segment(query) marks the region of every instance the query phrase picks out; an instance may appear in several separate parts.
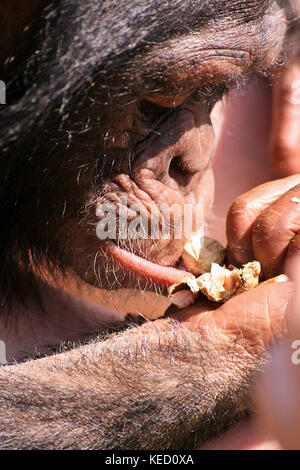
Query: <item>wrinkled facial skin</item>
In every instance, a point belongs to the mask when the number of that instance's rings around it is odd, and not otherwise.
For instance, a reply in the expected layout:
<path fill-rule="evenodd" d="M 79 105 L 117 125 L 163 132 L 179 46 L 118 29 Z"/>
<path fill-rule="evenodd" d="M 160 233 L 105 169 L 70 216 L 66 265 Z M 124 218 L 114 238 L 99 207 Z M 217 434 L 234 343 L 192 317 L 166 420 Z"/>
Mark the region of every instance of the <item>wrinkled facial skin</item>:
<path fill-rule="evenodd" d="M 118 110 L 109 122 L 107 131 L 108 139 L 103 142 L 107 159 L 112 160 L 119 156 L 119 165 L 123 167 L 118 171 L 112 171 L 108 178 L 102 184 L 98 195 L 96 190 L 90 191 L 90 187 L 84 197 L 89 203 L 83 219 L 72 235 L 73 240 L 77 242 L 76 254 L 81 253 L 77 260 L 85 260 L 98 251 L 99 246 L 105 254 L 109 244 L 113 243 L 155 263 L 168 266 L 174 265 L 180 257 L 185 239 L 175 237 L 174 230 L 181 222 L 185 204 L 190 204 L 200 211 L 203 204 L 207 213 L 212 202 L 214 187 L 211 165 L 214 146 L 214 136 L 207 102 L 202 98 L 190 96 L 179 106 L 173 109 L 153 106 L 143 99 L 139 105 L 124 106 L 124 115 Z M 95 208 L 100 204 L 111 203 L 120 211 L 119 203 L 124 199 L 129 208 L 134 207 L 141 211 L 149 222 L 149 231 L 143 239 L 117 239 L 113 241 L 101 241 L 95 238 Z M 156 220 L 162 217 L 161 206 L 166 211 L 170 210 L 170 235 L 165 239 L 161 238 L 161 229 L 153 241 L 151 237 L 151 214 Z M 124 268 L 115 263 L 108 249 L 109 269 L 116 268 L 107 283 L 116 286 L 115 277 L 120 275 L 123 287 L 132 286 L 135 282 L 136 272 L 124 274 Z M 97 285 L 94 268 L 86 271 L 86 263 L 75 266 L 78 273 L 90 283 Z M 128 223 L 133 222 L 136 216 L 135 212 L 131 209 L 126 212 Z M 98 277 L 101 277 L 103 257 L 98 260 Z M 135 139 L 135 133 L 142 136 L 133 145 L 125 140 Z M 134 152 L 129 168 L 129 150 Z M 151 116 L 147 116 L 148 110 L 152 111 Z M 158 119 L 157 126 L 154 119 Z M 87 232 L 88 227 L 93 228 Z"/>
<path fill-rule="evenodd" d="M 57 75 L 57 87 L 48 103 L 46 96 L 44 109 L 50 109 L 45 122 L 33 124 L 35 143 L 30 158 L 26 156 L 28 169 L 23 175 L 22 187 L 19 191 L 22 217 L 20 235 L 23 241 L 27 239 L 34 258 L 47 257 L 55 264 L 74 271 L 84 280 L 96 287 L 107 289 L 134 287 L 151 289 L 166 288 L 166 283 L 157 282 L 131 265 L 124 263 L 115 250 L 115 245 L 162 266 L 174 266 L 181 255 L 184 239 L 174 239 L 172 231 L 169 240 L 160 239 L 100 241 L 96 234 L 98 204 L 113 203 L 118 210 L 121 198 L 127 198 L 128 204 L 134 203 L 147 215 L 153 209 L 158 218 L 162 218 L 161 205 L 181 207 L 190 203 L 204 208 L 204 214 L 208 213 L 212 204 L 214 187 L 211 169 L 214 147 L 214 133 L 210 117 L 211 110 L 227 88 L 234 86 L 240 78 L 267 68 L 275 62 L 282 48 L 286 24 L 283 5 L 276 1 L 228 1 L 221 2 L 181 2 L 176 2 L 171 6 L 163 3 L 164 11 L 155 13 L 157 5 L 150 6 L 150 14 L 142 1 L 141 8 L 148 12 L 145 16 L 145 25 L 133 26 L 144 16 L 136 12 L 132 19 L 132 39 L 125 48 L 121 40 L 122 32 L 115 45 L 104 41 L 105 31 L 97 30 L 94 34 L 94 41 L 76 48 L 76 36 L 69 48 L 63 35 L 56 40 L 56 61 L 63 67 L 74 66 L 74 92 L 65 87 L 64 102 L 59 92 L 62 86 Z M 83 70 L 88 59 L 92 65 L 79 86 L 76 80 L 76 59 Z M 35 231 L 45 234 L 45 225 L 49 232 L 46 239 L 36 242 L 30 234 Z M 79 1 L 83 18 L 88 18 L 89 10 L 96 7 Z M 182 218 L 180 210 L 172 214 L 172 227 L 176 227 Z M 98 65 L 95 49 L 99 40 L 102 56 Z M 168 15 L 174 18 L 184 18 L 181 25 L 168 20 Z M 38 188 L 33 198 L 24 187 Z M 37 37 L 36 49 L 43 51 L 42 40 Z M 13 167 L 9 179 L 18 171 Z M 149 25 L 147 18 L 153 18 L 153 26 Z M 88 47 L 94 53 L 89 60 Z M 37 60 L 35 67 L 42 69 Z M 105 59 L 105 46 L 109 50 Z M 143 38 L 145 27 L 148 34 Z M 16 210 L 12 203 L 11 212 Z"/>
<path fill-rule="evenodd" d="M 131 72 L 135 82 L 132 94 L 119 104 L 117 97 L 112 106 L 104 110 L 105 124 L 101 131 L 101 145 L 108 161 L 117 161 L 101 188 L 100 194 L 88 192 L 86 199 L 92 201 L 84 223 L 80 225 L 80 234 L 76 230 L 73 239 L 77 241 L 75 251 L 78 262 L 73 264 L 80 276 L 95 286 L 99 285 L 99 279 L 103 287 L 133 287 L 137 285 L 151 289 L 153 285 L 147 278 L 124 265 L 109 252 L 107 243 L 96 240 L 93 232 L 87 237 L 86 226 L 93 226 L 93 215 L 98 202 L 113 202 L 118 209 L 119 198 L 126 197 L 129 204 L 135 204 L 141 208 L 141 212 L 159 211 L 162 204 L 183 207 L 189 203 L 204 206 L 204 214 L 208 214 L 213 200 L 214 183 L 211 169 L 214 147 L 214 135 L 210 115 L 214 103 L 220 99 L 227 85 L 232 86 L 242 76 L 266 67 L 275 60 L 283 44 L 270 34 L 267 39 L 263 31 L 274 28 L 284 33 L 284 22 L 282 12 L 274 3 L 262 17 L 250 25 L 242 21 L 243 8 L 241 7 L 241 24 L 217 21 L 209 28 L 162 42 L 133 62 Z M 117 240 L 118 245 L 159 265 L 174 266 L 182 252 L 184 239 L 174 239 L 172 232 L 169 240 Z M 110 268 L 103 277 L 103 256 L 94 258 L 100 245 Z M 258 6 L 257 2 L 244 2 L 251 15 Z M 173 219 L 174 228 L 181 220 L 181 211 Z M 91 260 L 91 266 L 86 266 L 86 260 Z"/>

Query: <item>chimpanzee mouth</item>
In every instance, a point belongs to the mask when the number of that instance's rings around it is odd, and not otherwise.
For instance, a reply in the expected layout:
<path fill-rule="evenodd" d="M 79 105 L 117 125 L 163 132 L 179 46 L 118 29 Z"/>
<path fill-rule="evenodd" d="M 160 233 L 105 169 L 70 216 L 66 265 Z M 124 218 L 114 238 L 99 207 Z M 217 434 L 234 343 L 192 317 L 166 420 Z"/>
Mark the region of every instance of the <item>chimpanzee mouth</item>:
<path fill-rule="evenodd" d="M 194 277 L 190 272 L 186 271 L 183 263 L 180 258 L 173 266 L 165 266 L 157 264 L 119 247 L 111 241 L 109 241 L 106 246 L 107 250 L 112 257 L 116 261 L 125 269 L 137 275 L 160 285 L 168 287 L 175 283 L 182 281 L 185 276 Z"/>

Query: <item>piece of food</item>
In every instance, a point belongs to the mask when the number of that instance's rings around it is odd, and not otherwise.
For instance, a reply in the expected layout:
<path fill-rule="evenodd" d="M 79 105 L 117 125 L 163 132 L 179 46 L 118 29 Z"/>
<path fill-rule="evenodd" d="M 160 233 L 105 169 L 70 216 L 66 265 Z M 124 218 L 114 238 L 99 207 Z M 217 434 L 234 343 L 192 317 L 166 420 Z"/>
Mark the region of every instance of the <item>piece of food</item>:
<path fill-rule="evenodd" d="M 187 269 L 192 273 L 199 277 L 195 278 L 185 277 L 181 282 L 173 285 L 169 289 L 169 299 L 180 309 L 185 308 L 194 303 L 200 294 L 204 295 L 210 300 L 216 302 L 224 302 L 241 293 L 252 289 L 258 286 L 261 269 L 260 263 L 256 261 L 251 262 L 245 265 L 240 269 L 233 266 L 225 267 L 219 265 L 223 263 L 225 256 L 225 250 L 219 242 L 205 236 L 202 242 L 200 236 L 194 236 L 186 243 L 183 251 L 182 258 Z M 262 284 L 268 284 L 278 282 L 284 282 L 288 280 L 287 275 L 281 275 L 263 282 Z"/>
<path fill-rule="evenodd" d="M 224 262 L 226 250 L 219 242 L 211 238 L 207 237 L 202 237 L 198 235 L 193 235 L 190 240 L 186 242 L 181 256 L 187 270 L 197 276 L 205 273 L 210 271 L 212 263 L 215 263 L 220 265 Z"/>
<path fill-rule="evenodd" d="M 195 301 L 195 294 L 203 293 L 209 300 L 216 302 L 224 302 L 236 295 L 244 291 L 249 290 L 257 286 L 259 282 L 259 276 L 261 271 L 260 262 L 254 261 L 243 266 L 243 268 L 239 269 L 232 266 L 228 269 L 220 266 L 216 263 L 212 263 L 210 272 L 206 273 L 195 279 L 186 278 L 181 282 L 170 287 L 169 292 L 169 299 L 180 308 L 186 308 L 178 306 L 178 298 L 180 305 L 185 305 L 189 300 L 193 300 L 189 305 Z M 189 288 L 193 296 L 184 297 Z M 178 292 L 183 292 L 179 298 Z"/>
<path fill-rule="evenodd" d="M 184 289 L 186 290 L 180 290 L 176 292 L 171 295 L 171 299 L 172 303 L 180 309 L 183 309 L 188 307 L 193 304 L 198 296 L 198 294 L 194 294 L 189 290 Z"/>
<path fill-rule="evenodd" d="M 211 271 L 210 273 L 206 273 L 198 278 L 197 281 L 201 293 L 202 293 L 210 300 L 217 302 L 224 302 L 236 295 L 244 291 L 249 290 L 257 286 L 259 282 L 259 277 L 261 270 L 260 263 L 256 262 L 252 262 L 245 265 L 240 269 L 231 266 L 229 270 L 216 264 L 212 264 Z"/>
<path fill-rule="evenodd" d="M 290 279 L 286 275 L 282 274 L 270 279 L 265 281 L 259 284 L 262 285 L 270 284 L 275 283 L 286 282 Z"/>

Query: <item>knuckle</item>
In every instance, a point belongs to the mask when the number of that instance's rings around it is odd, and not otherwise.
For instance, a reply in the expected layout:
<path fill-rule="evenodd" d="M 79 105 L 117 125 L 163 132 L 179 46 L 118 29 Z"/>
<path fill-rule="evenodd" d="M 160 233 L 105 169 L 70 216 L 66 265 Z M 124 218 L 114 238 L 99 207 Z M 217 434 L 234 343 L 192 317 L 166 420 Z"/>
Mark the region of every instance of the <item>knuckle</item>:
<path fill-rule="evenodd" d="M 253 209 L 253 205 L 252 203 L 248 198 L 244 196 L 241 196 L 236 199 L 233 202 L 230 207 L 228 214 L 231 220 L 243 219 L 246 218 L 249 213 L 250 211 L 251 213 Z"/>

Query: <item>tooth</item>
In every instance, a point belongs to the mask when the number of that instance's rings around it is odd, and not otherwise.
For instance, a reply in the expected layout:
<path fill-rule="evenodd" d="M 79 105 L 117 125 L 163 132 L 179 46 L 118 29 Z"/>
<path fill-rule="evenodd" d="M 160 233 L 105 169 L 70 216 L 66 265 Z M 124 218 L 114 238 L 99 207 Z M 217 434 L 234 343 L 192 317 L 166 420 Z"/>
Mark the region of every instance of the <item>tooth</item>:
<path fill-rule="evenodd" d="M 197 294 L 193 294 L 190 290 L 180 290 L 172 295 L 172 303 L 180 309 L 183 309 L 188 307 L 194 303 L 197 297 Z"/>

